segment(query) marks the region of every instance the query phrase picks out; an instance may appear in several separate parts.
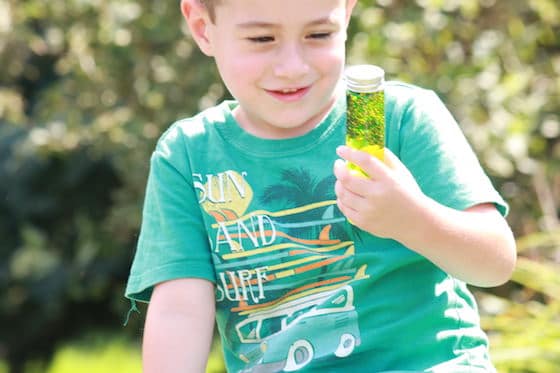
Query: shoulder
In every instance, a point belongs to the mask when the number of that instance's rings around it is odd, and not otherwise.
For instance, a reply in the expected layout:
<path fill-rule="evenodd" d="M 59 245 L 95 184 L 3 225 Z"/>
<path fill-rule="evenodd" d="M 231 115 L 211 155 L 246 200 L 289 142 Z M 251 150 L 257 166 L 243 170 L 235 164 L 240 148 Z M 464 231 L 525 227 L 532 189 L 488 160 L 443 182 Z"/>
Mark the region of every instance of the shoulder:
<path fill-rule="evenodd" d="M 173 141 L 179 138 L 194 138 L 202 136 L 215 129 L 215 127 L 228 121 L 229 105 L 229 101 L 225 101 L 217 105 L 206 109 L 191 117 L 179 119 L 170 126 L 162 135 L 159 140 L 159 142 L 164 142 Z"/>
<path fill-rule="evenodd" d="M 402 130 L 405 128 L 422 128 L 426 130 L 442 125 L 446 126 L 456 122 L 451 113 L 442 100 L 435 91 L 407 83 L 396 81 L 388 81 L 385 88 L 386 100 L 386 113 L 393 120 L 398 122 L 398 129 Z"/>
<path fill-rule="evenodd" d="M 438 96 L 433 90 L 425 88 L 412 84 L 399 81 L 387 81 L 385 87 L 386 103 L 396 109 L 399 108 L 403 109 L 406 108 L 426 108 L 422 105 L 429 103 L 442 102 Z"/>
<path fill-rule="evenodd" d="M 217 127 L 228 122 L 229 108 L 231 102 L 225 101 L 217 105 L 206 109 L 191 117 L 179 119 L 170 125 L 160 137 L 157 144 L 156 150 L 165 152 L 179 147 L 183 147 L 188 143 L 192 143 L 208 137 L 215 132 Z"/>

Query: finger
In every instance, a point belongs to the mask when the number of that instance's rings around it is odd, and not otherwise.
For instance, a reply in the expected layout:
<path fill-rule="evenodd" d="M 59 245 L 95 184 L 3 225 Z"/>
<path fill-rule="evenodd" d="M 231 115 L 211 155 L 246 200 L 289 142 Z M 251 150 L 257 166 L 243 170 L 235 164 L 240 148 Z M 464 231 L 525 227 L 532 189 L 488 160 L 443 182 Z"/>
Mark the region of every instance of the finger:
<path fill-rule="evenodd" d="M 386 148 L 384 148 L 384 162 L 389 168 L 394 169 L 398 169 L 404 166 L 402 162 L 400 160 L 390 149 Z"/>
<path fill-rule="evenodd" d="M 363 151 L 353 149 L 347 146 L 339 146 L 337 149 L 337 154 L 342 158 L 356 165 L 362 169 L 371 179 L 377 180 L 387 177 L 390 168 L 378 159 Z"/>
<path fill-rule="evenodd" d="M 336 159 L 334 163 L 333 170 L 334 173 L 337 178 L 337 179 L 341 179 L 345 177 L 345 173 L 344 173 L 346 166 L 344 161 L 340 159 Z"/>
<path fill-rule="evenodd" d="M 360 215 L 357 211 L 350 208 L 344 205 L 341 201 L 337 200 L 337 206 L 339 209 L 343 214 L 352 224 L 356 224 L 357 220 L 360 219 Z"/>
<path fill-rule="evenodd" d="M 337 198 L 337 202 L 348 208 L 354 210 L 359 210 L 363 206 L 365 202 L 365 198 L 355 193 L 351 190 L 344 187 L 344 186 L 339 179 L 335 184 L 335 193 Z"/>
<path fill-rule="evenodd" d="M 372 186 L 372 180 L 366 177 L 362 174 L 348 168 L 348 164 L 342 160 L 339 159 L 335 161 L 334 168 L 334 172 L 335 176 L 340 183 L 343 188 L 359 196 L 365 196 L 367 192 Z"/>
<path fill-rule="evenodd" d="M 388 168 L 394 171 L 394 173 L 398 175 L 401 180 L 408 180 L 410 181 L 409 185 L 412 186 L 418 187 L 416 180 L 414 176 L 407 167 L 397 156 L 388 149 L 385 149 L 385 154 L 384 161 Z"/>

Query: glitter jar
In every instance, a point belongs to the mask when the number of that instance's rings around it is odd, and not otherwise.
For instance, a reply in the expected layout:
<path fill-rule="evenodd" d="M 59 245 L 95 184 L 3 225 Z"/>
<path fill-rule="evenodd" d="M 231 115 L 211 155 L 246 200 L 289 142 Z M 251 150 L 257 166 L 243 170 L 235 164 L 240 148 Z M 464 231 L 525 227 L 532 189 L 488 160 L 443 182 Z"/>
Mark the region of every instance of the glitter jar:
<path fill-rule="evenodd" d="M 384 70 L 378 66 L 372 65 L 355 65 L 348 67 L 345 71 L 344 76 L 346 83 L 347 119 L 346 145 L 355 149 L 364 151 L 382 160 L 384 159 L 385 135 L 384 85 Z M 349 164 L 350 169 L 356 170 L 363 174 L 363 171 L 353 164 Z"/>

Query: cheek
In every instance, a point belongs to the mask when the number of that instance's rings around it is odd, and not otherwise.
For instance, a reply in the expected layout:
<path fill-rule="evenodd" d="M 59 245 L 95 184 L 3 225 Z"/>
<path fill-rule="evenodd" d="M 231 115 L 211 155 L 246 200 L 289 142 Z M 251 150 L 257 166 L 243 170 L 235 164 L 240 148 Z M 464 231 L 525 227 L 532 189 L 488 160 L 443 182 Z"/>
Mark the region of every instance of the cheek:
<path fill-rule="evenodd" d="M 259 75 L 263 68 L 264 68 L 265 64 L 262 58 L 247 56 L 242 57 L 244 58 L 233 58 L 231 62 L 231 69 L 244 77 L 254 77 Z"/>
<path fill-rule="evenodd" d="M 333 48 L 328 50 L 318 51 L 313 55 L 313 61 L 315 61 L 315 66 L 322 71 L 327 72 L 342 72 L 343 67 L 345 58 L 345 50 L 343 46 L 338 48 Z"/>
<path fill-rule="evenodd" d="M 223 79 L 229 84 L 235 86 L 241 86 L 246 83 L 249 83 L 256 80 L 260 77 L 265 66 L 264 61 L 260 58 L 248 56 L 241 57 L 233 55 L 231 56 L 222 58 L 218 64 L 218 69 L 219 69 Z"/>

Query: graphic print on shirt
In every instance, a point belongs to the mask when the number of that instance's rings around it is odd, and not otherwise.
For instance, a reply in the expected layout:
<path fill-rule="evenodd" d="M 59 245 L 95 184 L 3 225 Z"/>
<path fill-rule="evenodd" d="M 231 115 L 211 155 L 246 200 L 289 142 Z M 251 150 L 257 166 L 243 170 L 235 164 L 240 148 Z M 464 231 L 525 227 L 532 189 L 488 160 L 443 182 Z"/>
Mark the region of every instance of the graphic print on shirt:
<path fill-rule="evenodd" d="M 330 356 L 341 358 L 348 357 L 361 342 L 357 314 L 354 307 L 354 293 L 351 283 L 367 278 L 365 264 L 358 269 L 354 262 L 354 243 L 347 232 L 346 219 L 337 208 L 334 193 L 334 176 L 317 182 L 303 169 L 284 170 L 281 183 L 268 186 L 256 193 L 247 180 L 248 173 L 229 170 L 213 175 L 193 174 L 201 208 L 212 218 L 209 231 L 217 278 L 216 290 L 217 312 L 228 310 L 228 324 L 225 329 L 226 337 L 231 345 L 227 346 L 247 368 L 242 372 L 258 372 L 298 371 L 314 360 Z M 249 205 L 259 207 L 249 211 Z"/>

